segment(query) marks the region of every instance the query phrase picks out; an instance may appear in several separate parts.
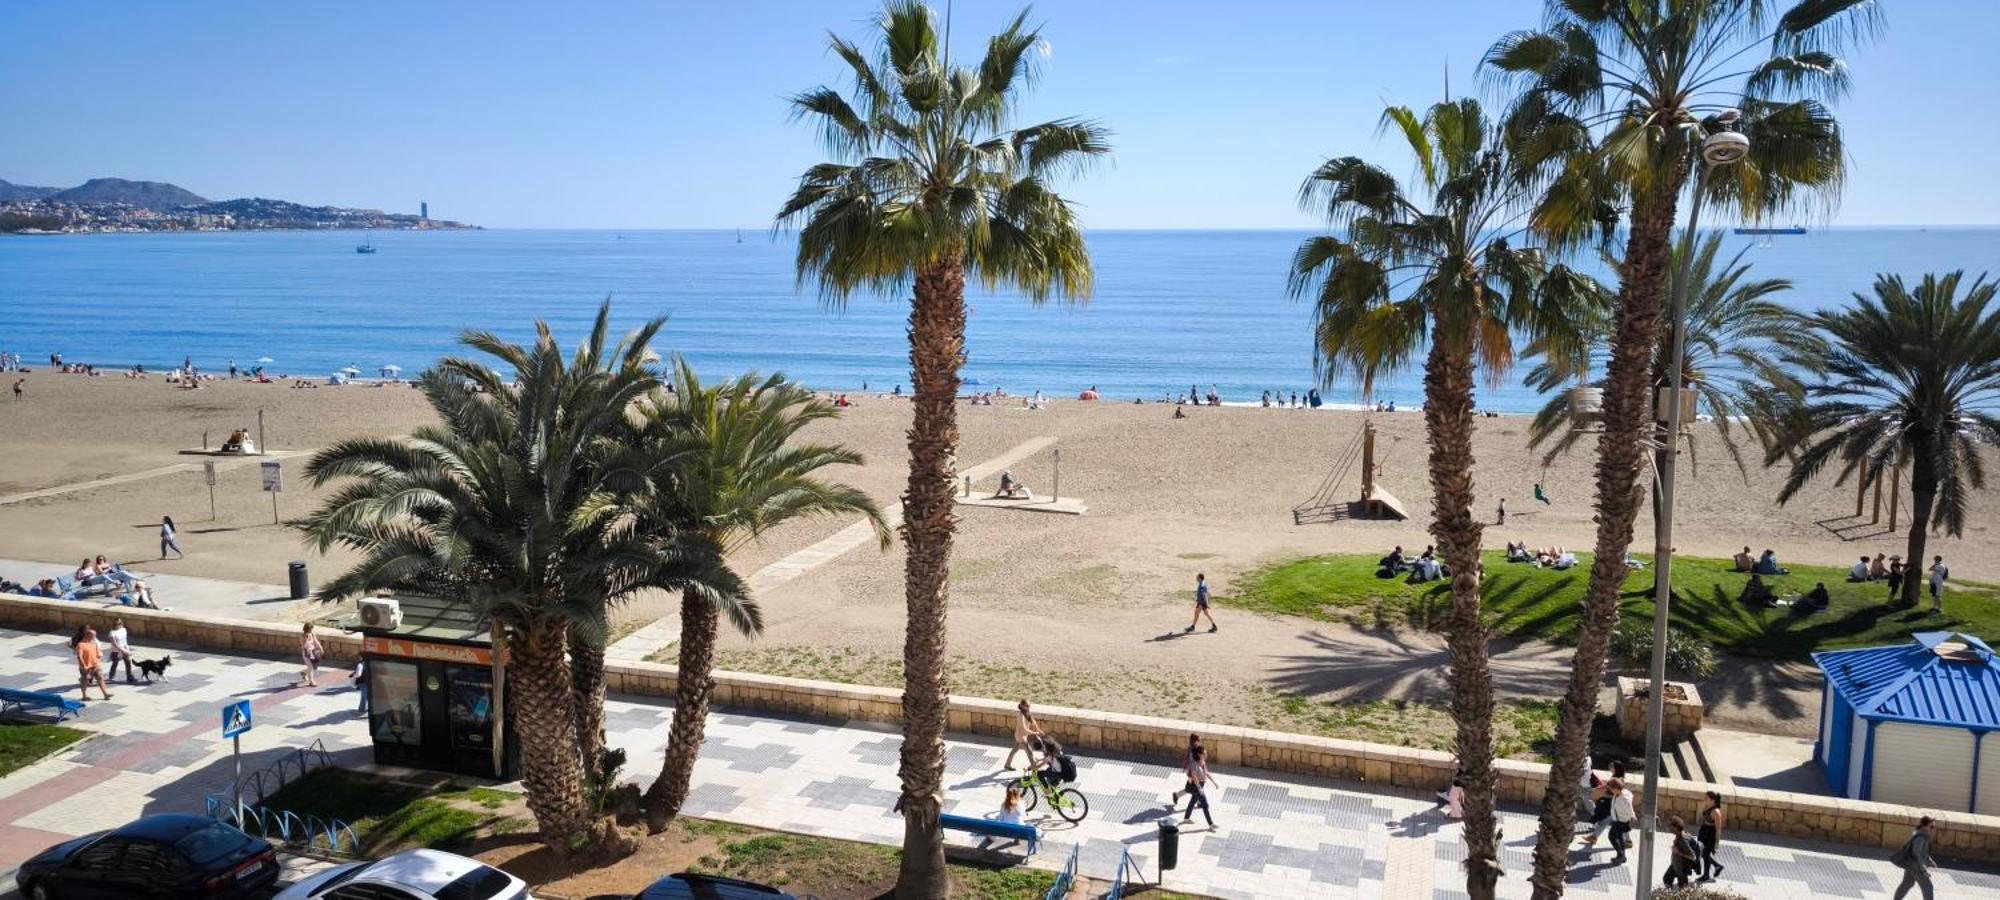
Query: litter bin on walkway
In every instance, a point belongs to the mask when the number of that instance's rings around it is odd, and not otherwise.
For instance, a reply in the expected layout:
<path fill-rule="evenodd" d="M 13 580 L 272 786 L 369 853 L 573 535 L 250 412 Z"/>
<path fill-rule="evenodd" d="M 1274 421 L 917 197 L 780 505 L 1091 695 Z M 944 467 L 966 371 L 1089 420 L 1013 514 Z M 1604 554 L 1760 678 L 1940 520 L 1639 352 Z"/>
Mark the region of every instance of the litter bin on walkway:
<path fill-rule="evenodd" d="M 303 561 L 294 561 L 289 564 L 289 591 L 291 599 L 307 599 L 311 593 L 307 563 Z"/>
<path fill-rule="evenodd" d="M 1169 818 L 1158 822 L 1158 850 L 1157 859 L 1160 872 L 1176 869 L 1178 860 L 1179 830 L 1178 825 Z"/>

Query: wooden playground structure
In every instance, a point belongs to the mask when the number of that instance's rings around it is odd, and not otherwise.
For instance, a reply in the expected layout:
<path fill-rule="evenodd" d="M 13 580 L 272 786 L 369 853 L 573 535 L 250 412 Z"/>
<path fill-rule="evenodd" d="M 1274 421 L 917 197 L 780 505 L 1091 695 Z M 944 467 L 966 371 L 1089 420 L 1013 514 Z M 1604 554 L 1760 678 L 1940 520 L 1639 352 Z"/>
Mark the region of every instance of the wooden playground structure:
<path fill-rule="evenodd" d="M 1375 481 L 1382 464 L 1377 452 L 1376 432 L 1372 421 L 1364 421 L 1363 428 L 1349 443 L 1333 468 L 1308 500 L 1293 508 L 1294 523 L 1298 525 L 1354 519 L 1406 520 L 1410 516 L 1401 501 Z M 1359 500 L 1350 499 L 1342 493 L 1342 487 L 1356 463 L 1361 467 Z"/>

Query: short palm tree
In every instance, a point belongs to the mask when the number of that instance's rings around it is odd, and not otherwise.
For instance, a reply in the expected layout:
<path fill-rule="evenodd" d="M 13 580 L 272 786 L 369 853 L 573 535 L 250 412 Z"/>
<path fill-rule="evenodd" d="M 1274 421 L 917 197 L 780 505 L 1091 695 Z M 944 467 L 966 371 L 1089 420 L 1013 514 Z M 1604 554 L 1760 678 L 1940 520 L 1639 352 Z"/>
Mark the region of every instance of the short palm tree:
<path fill-rule="evenodd" d="M 1593 281 L 1509 241 L 1520 236 L 1518 192 L 1510 182 L 1506 153 L 1475 99 L 1435 104 L 1421 116 L 1400 105 L 1384 112 L 1383 126 L 1397 130 L 1416 160 L 1417 181 L 1407 190 L 1385 170 L 1354 156 L 1330 159 L 1309 175 L 1300 192 L 1301 205 L 1324 216 L 1338 233 L 1307 238 L 1296 252 L 1290 275 L 1291 292 L 1313 300 L 1316 363 L 1327 382 L 1352 374 L 1369 389 L 1378 373 L 1404 367 L 1426 345 L 1424 404 L 1433 497 L 1431 530 L 1451 572 L 1452 608 L 1448 640 L 1458 763 L 1464 780 L 1468 892 L 1475 898 L 1492 898 L 1499 873 L 1492 745 L 1493 684 L 1487 658 L 1489 630 L 1481 618 L 1481 523 L 1473 517 L 1474 378 L 1481 371 L 1497 379 L 1513 364 L 1517 334 L 1568 349 L 1579 337 L 1571 326 L 1580 311 L 1605 300 Z"/>
<path fill-rule="evenodd" d="M 1520 88 L 1505 125 L 1525 182 L 1541 189 L 1533 224 L 1549 241 L 1579 242 L 1594 234 L 1608 242 L 1622 216 L 1627 226 L 1604 390 L 1598 447 L 1595 557 L 1540 822 L 1532 881 L 1536 898 L 1560 897 L 1593 718 L 1640 501 L 1642 463 L 1653 425 L 1651 383 L 1669 277 L 1670 243 L 1680 199 L 1699 163 L 1699 145 L 1710 130 L 1737 129 L 1751 140 L 1749 157 L 1706 178 L 1705 189 L 1746 218 L 1809 207 L 1838 191 L 1845 158 L 1838 125 L 1821 101 L 1838 96 L 1848 83 L 1845 65 L 1836 54 L 1844 38 L 1873 29 L 1878 12 L 1872 0 L 1802 0 L 1782 10 L 1774 0 L 1547 0 L 1544 28 L 1505 35 L 1490 51 L 1484 64 Z"/>
<path fill-rule="evenodd" d="M 613 499 L 612 510 L 633 517 L 633 526 L 641 535 L 698 536 L 723 555 L 785 523 L 813 518 L 857 514 L 874 526 L 883 549 L 890 547 L 890 531 L 875 503 L 859 490 L 819 477 L 829 467 L 862 464 L 861 455 L 840 446 L 802 442 L 799 436 L 814 423 L 838 416 L 838 409 L 776 375 L 766 378 L 748 374 L 714 386 L 704 386 L 691 365 L 675 360 L 675 395 L 656 394 L 625 475 L 632 479 L 633 497 Z M 714 683 L 713 672 L 720 620 L 725 616 L 737 631 L 748 636 L 762 633 L 761 611 L 746 589 L 720 594 L 691 586 L 682 593 L 674 714 L 663 769 L 645 795 L 649 829 L 662 831 L 684 805 L 703 736 Z M 624 480 L 616 469 L 606 476 L 610 485 Z"/>
<path fill-rule="evenodd" d="M 1689 262 L 1688 333 L 1681 384 L 1695 393 L 1725 451 L 1747 477 L 1742 438 L 1746 428 L 1760 449 L 1768 444 L 1771 408 L 1782 399 L 1802 390 L 1785 359 L 1822 357 L 1828 347 L 1807 325 L 1806 317 L 1770 299 L 1793 288 L 1788 279 L 1751 279 L 1745 248 L 1717 266 L 1724 235 L 1718 232 L 1705 236 L 1689 261 L 1685 244 L 1676 244 L 1672 260 L 1675 280 L 1681 276 L 1683 262 Z M 1542 357 L 1523 380 L 1530 386 L 1551 396 L 1530 424 L 1530 446 L 1548 446 L 1545 462 L 1571 450 L 1585 432 L 1571 426 L 1576 416 L 1565 388 L 1580 383 L 1602 388 L 1603 380 L 1588 377 L 1610 322 L 1589 323 L 1590 337 L 1585 354 L 1558 358 L 1542 345 L 1529 351 Z M 1655 388 L 1667 385 L 1672 349 L 1671 323 L 1662 332 L 1653 362 Z"/>
<path fill-rule="evenodd" d="M 853 80 L 849 94 L 824 86 L 793 97 L 794 114 L 819 124 L 821 137 L 838 160 L 809 167 L 777 215 L 780 225 L 798 225 L 797 273 L 801 282 L 815 282 L 827 303 L 842 304 L 856 291 L 900 292 L 911 289 L 909 333 L 914 407 L 901 529 L 906 555 L 904 738 L 900 766 L 905 839 L 897 890 L 901 897 L 939 897 L 948 893 L 939 817 L 945 761 L 947 572 L 954 529 L 953 460 L 958 438 L 955 406 L 965 354 L 965 284 L 969 273 L 990 288 L 1006 285 L 1037 301 L 1087 298 L 1093 275 L 1082 231 L 1069 203 L 1056 192 L 1051 181 L 1108 152 L 1105 130 L 1091 122 L 1069 119 L 1010 129 L 1020 92 L 1034 77 L 1042 38 L 1022 14 L 989 42 L 974 67 L 952 66 L 929 7 L 916 0 L 889 0 L 879 21 L 879 48 L 873 55 L 834 35 L 828 41 Z"/>
<path fill-rule="evenodd" d="M 521 749 L 522 780 L 544 842 L 560 855 L 612 836 L 586 804 L 573 679 L 568 658 L 573 628 L 593 622 L 640 583 L 630 550 L 579 524 L 574 514 L 594 491 L 598 442 L 618 429 L 628 407 L 658 383 L 642 361 L 660 320 L 648 324 L 614 347 L 607 345 L 609 305 L 600 310 L 591 336 L 567 359 L 546 325 L 539 322 L 533 347 L 509 344 L 489 332 L 467 332 L 461 340 L 514 372 L 516 387 L 483 361 L 445 358 L 417 382 L 441 422 L 417 429 L 408 439 L 362 438 L 343 441 L 316 454 L 306 468 L 314 486 L 340 485 L 301 525 L 308 542 L 323 551 L 339 544 L 359 553 L 361 560 L 319 591 L 325 601 L 389 590 L 418 592 L 456 601 L 485 614 L 508 661 L 506 685 Z"/>
<path fill-rule="evenodd" d="M 1940 530 L 1954 537 L 1963 535 L 1969 491 L 1984 488 L 1983 450 L 2000 439 L 2000 309 L 1993 308 L 1997 285 L 1982 276 L 1966 284 L 1962 270 L 1942 275 L 1928 274 L 1911 290 L 1899 275 L 1877 275 L 1872 296 L 1857 294 L 1851 307 L 1822 312 L 1811 323 L 1834 348 L 1824 356 L 1795 356 L 1792 361 L 1811 381 L 1766 462 L 1790 461 L 1790 471 L 1778 499 L 1787 503 L 1830 465 L 1838 465 L 1836 482 L 1877 477 L 1906 463 L 1911 469 L 1911 522 L 1905 557 L 1917 572 L 1925 564 L 1927 534 Z M 1922 579 L 1914 573 L 1902 584 L 1902 603 L 1916 605 Z"/>

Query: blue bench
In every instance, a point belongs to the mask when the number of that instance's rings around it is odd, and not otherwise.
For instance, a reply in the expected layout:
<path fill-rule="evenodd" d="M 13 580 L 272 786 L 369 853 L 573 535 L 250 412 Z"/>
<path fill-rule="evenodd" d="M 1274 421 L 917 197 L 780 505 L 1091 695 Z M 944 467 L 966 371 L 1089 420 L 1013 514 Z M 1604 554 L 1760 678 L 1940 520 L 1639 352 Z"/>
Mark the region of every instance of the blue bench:
<path fill-rule="evenodd" d="M 1001 838 L 1025 842 L 1027 846 L 1027 855 L 1032 856 L 1038 848 L 1040 835 L 1039 829 L 1032 825 L 1008 823 L 990 819 L 948 814 L 942 814 L 939 821 L 943 830 L 960 831 L 983 836 Z"/>
<path fill-rule="evenodd" d="M 30 711 L 46 711 L 54 714 L 58 723 L 66 718 L 79 715 L 86 707 L 82 701 L 68 699 L 56 693 L 0 688 L 0 716 L 25 714 Z"/>

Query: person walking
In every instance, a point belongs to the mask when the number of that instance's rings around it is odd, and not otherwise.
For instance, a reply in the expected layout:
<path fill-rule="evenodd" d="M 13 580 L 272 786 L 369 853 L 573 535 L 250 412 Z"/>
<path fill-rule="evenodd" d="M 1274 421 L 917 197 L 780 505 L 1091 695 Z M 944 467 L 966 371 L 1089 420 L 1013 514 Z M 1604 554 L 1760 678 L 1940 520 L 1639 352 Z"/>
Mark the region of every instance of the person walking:
<path fill-rule="evenodd" d="M 1196 751 L 1202 749 L 1202 742 L 1200 736 L 1195 733 L 1190 733 L 1188 737 L 1188 743 L 1182 759 L 1183 777 L 1184 782 L 1192 779 L 1190 772 Z M 1180 797 L 1185 792 L 1184 788 L 1175 790 L 1171 793 L 1167 808 L 1171 810 L 1177 807 Z"/>
<path fill-rule="evenodd" d="M 1502 526 L 1506 525 L 1507 513 L 1506 501 L 1503 497 L 1498 504 L 1496 519 L 1496 526 Z"/>
<path fill-rule="evenodd" d="M 99 689 L 103 700 L 111 700 L 102 671 L 102 654 L 96 631 L 89 626 L 85 626 L 74 647 L 79 670 L 80 688 L 81 699 L 88 700 L 88 689 L 94 683 Z"/>
<path fill-rule="evenodd" d="M 19 378 L 14 383 L 12 387 L 12 393 L 15 401 L 19 401 L 24 399 L 24 390 L 25 378 Z"/>
<path fill-rule="evenodd" d="M 1609 809 L 1610 813 L 1609 835 L 1615 854 L 1613 864 L 1624 864 L 1629 843 L 1628 836 L 1637 818 L 1638 813 L 1630 793 L 1621 779 L 1614 779 L 1609 782 L 1611 800 Z"/>
<path fill-rule="evenodd" d="M 1930 870 L 1936 866 L 1930 855 L 1933 820 L 1931 816 L 1923 816 L 1905 843 L 1889 857 L 1889 861 L 1903 870 L 1904 876 L 1893 896 L 1897 900 L 1902 900 L 1914 885 L 1925 900 L 1934 900 L 1934 890 Z"/>
<path fill-rule="evenodd" d="M 122 661 L 125 669 L 125 679 L 127 684 L 137 684 L 133 666 L 133 653 L 128 640 L 128 630 L 122 618 L 116 618 L 106 636 L 110 645 L 108 653 L 110 662 L 108 676 L 113 678 L 117 677 L 119 666 Z"/>
<path fill-rule="evenodd" d="M 1941 555 L 1934 555 L 1933 563 L 1929 570 L 1929 592 L 1932 604 L 1931 612 L 1942 614 L 1942 598 L 1949 571 Z"/>
<path fill-rule="evenodd" d="M 1214 633 L 1219 630 L 1210 610 L 1210 591 L 1205 578 L 1205 573 L 1198 573 L 1195 591 L 1193 622 L 1185 629 L 1185 633 L 1192 633 L 1203 617 L 1207 617 L 1210 624 L 1209 632 Z"/>
<path fill-rule="evenodd" d="M 1685 822 L 1680 816 L 1671 816 L 1669 822 L 1671 837 L 1669 862 L 1664 874 L 1664 885 L 1667 889 L 1688 887 L 1690 883 L 1690 874 L 1697 868 L 1698 854 L 1693 837 L 1687 834 Z"/>
<path fill-rule="evenodd" d="M 1033 716 L 1029 702 L 1024 699 L 1017 704 L 1017 716 L 1013 736 L 1014 742 L 1002 769 L 1015 769 L 1013 764 L 1016 753 L 1025 752 L 1030 769 L 1037 758 L 1035 746 L 1043 735 L 1043 731 Z"/>
<path fill-rule="evenodd" d="M 312 623 L 304 623 L 301 642 L 301 654 L 303 665 L 303 683 L 307 686 L 317 687 L 317 668 L 323 656 L 323 647 L 315 634 Z"/>
<path fill-rule="evenodd" d="M 357 712 L 365 715 L 369 713 L 371 700 L 369 690 L 366 659 L 358 660 L 350 677 L 354 684 L 358 694 Z"/>
<path fill-rule="evenodd" d="M 1206 764 L 1205 748 L 1198 746 L 1191 750 L 1187 773 L 1188 779 L 1183 791 L 1189 796 L 1188 805 L 1184 813 L 1183 823 L 1190 822 L 1196 808 L 1200 809 L 1208 826 L 1212 829 L 1215 825 L 1204 789 L 1216 782 Z"/>
<path fill-rule="evenodd" d="M 1700 846 L 1700 862 L 1699 881 L 1711 881 L 1719 877 L 1725 868 L 1714 856 L 1720 845 L 1726 817 L 1721 794 L 1712 790 L 1705 793 L 1710 804 L 1701 812 L 1698 822 L 1698 838 Z"/>
<path fill-rule="evenodd" d="M 173 521 L 170 516 L 163 516 L 160 531 L 160 559 L 165 560 L 170 549 L 178 558 L 184 558 L 185 555 L 177 541 L 176 529 Z"/>

